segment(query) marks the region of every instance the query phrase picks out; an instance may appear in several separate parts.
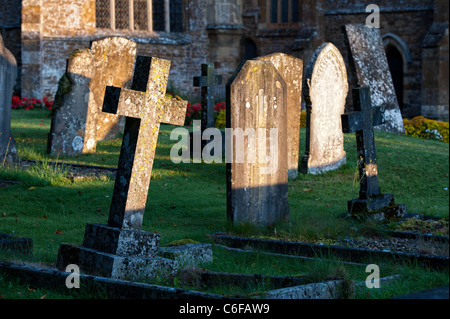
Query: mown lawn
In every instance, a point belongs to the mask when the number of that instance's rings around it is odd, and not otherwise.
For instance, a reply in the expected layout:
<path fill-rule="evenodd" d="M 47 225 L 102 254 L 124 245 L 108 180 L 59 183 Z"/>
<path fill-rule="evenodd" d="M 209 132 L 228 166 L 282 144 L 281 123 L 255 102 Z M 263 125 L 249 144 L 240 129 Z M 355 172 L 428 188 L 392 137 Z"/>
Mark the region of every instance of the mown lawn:
<path fill-rule="evenodd" d="M 33 256 L 26 258 L 27 262 L 51 264 L 55 263 L 60 243 L 82 243 L 86 223 L 107 223 L 114 182 L 110 180 L 72 181 L 66 179 L 64 173 L 45 165 L 31 172 L 25 172 L 4 167 L 0 168 L 0 179 L 17 180 L 23 183 L 0 189 L 0 232 L 33 238 L 34 244 Z M 173 164 L 170 159 L 170 149 L 177 142 L 169 140 L 173 126 L 163 125 L 161 129 L 143 225 L 143 230 L 160 233 L 162 244 L 186 238 L 209 243 L 208 234 L 230 230 L 226 217 L 226 187 L 225 164 Z M 345 134 L 345 148 L 347 152 L 347 164 L 337 171 L 317 176 L 300 174 L 297 180 L 289 182 L 290 223 L 279 225 L 274 228 L 262 230 L 246 227 L 233 227 L 233 231 L 249 235 L 261 234 L 287 239 L 328 243 L 341 236 L 352 234 L 357 236 L 371 225 L 338 217 L 346 211 L 347 201 L 358 196 L 359 186 L 355 181 L 356 159 L 355 134 Z M 397 203 L 406 204 L 409 212 L 419 212 L 429 216 L 449 217 L 449 145 L 441 142 L 376 132 L 376 143 L 379 177 L 382 192 L 394 194 Z M 12 129 L 20 157 L 24 159 L 65 162 L 116 167 L 121 143 L 120 139 L 99 143 L 96 154 L 81 155 L 73 158 L 47 156 L 45 152 L 50 123 L 49 112 L 14 110 L 12 114 Z M 253 256 L 244 259 L 215 246 L 215 262 L 207 268 L 220 271 L 290 275 L 308 274 L 320 268 L 324 278 L 337 267 L 325 266 L 322 260 L 312 264 L 287 258 Z M 398 273 L 404 274 L 409 279 L 369 293 L 363 289 L 358 293 L 357 298 L 385 298 L 448 284 L 448 274 L 408 265 L 388 265 L 382 276 Z M 364 280 L 367 275 L 364 268 L 338 265 L 350 279 Z M 5 288 L 17 284 L 0 277 L 0 294 L 7 298 L 17 298 L 14 294 L 6 296 Z M 300 154 L 304 153 L 304 132 L 302 128 Z M 46 294 L 39 291 L 36 297 Z"/>

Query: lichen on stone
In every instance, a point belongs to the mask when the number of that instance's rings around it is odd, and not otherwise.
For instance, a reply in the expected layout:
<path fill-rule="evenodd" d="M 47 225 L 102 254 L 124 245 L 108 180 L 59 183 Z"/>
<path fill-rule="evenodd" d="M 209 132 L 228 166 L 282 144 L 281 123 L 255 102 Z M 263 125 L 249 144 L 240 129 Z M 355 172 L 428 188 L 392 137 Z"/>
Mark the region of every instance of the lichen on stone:
<path fill-rule="evenodd" d="M 57 91 L 55 95 L 54 102 L 52 108 L 52 117 L 58 109 L 63 105 L 63 100 L 66 95 L 71 92 L 72 87 L 72 83 L 68 77 L 66 73 L 59 79 L 58 83 L 58 87 Z"/>

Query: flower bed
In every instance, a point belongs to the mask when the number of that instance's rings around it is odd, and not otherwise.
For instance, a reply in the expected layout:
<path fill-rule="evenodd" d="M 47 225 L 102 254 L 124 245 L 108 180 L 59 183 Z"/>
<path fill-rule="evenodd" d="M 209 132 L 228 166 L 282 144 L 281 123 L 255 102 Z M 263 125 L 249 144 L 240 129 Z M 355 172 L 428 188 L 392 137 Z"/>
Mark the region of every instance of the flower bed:
<path fill-rule="evenodd" d="M 36 109 L 51 110 L 53 105 L 53 101 L 49 100 L 45 97 L 41 100 L 42 99 L 32 98 L 24 98 L 26 97 L 21 98 L 17 96 L 13 96 L 12 99 L 11 104 L 11 108 L 14 109 L 20 109 L 29 110 Z"/>
<path fill-rule="evenodd" d="M 418 116 L 410 120 L 404 118 L 404 123 L 406 134 L 407 135 L 427 139 L 438 140 L 449 144 L 449 123 L 445 122 L 427 119 L 422 116 Z"/>
<path fill-rule="evenodd" d="M 199 102 L 194 104 L 188 103 L 186 115 L 186 120 L 185 125 L 187 126 L 191 126 L 193 121 L 196 120 L 201 120 L 201 116 L 202 106 Z M 225 102 L 220 102 L 215 104 L 214 109 L 215 119 L 216 123 L 216 127 L 220 128 L 224 128 L 225 126 L 225 118 L 226 106 Z M 224 120 L 218 120 L 219 117 Z M 223 113 L 223 115 L 219 114 Z"/>

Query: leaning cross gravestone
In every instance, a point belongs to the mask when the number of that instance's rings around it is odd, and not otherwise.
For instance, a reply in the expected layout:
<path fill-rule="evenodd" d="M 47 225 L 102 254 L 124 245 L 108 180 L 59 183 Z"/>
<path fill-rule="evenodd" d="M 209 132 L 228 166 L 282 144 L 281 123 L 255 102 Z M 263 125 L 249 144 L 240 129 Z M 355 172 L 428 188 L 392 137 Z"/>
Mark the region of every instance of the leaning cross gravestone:
<path fill-rule="evenodd" d="M 287 95 L 286 84 L 271 62 L 249 60 L 242 64 L 236 71 L 227 85 L 227 132 L 226 136 L 227 178 L 227 215 L 229 220 L 234 223 L 249 223 L 260 226 L 266 226 L 289 219 L 287 161 Z"/>
<path fill-rule="evenodd" d="M 287 134 L 288 152 L 288 177 L 291 179 L 296 179 L 298 175 L 299 149 L 300 131 L 301 101 L 303 69 L 303 62 L 302 60 L 283 53 L 274 54 L 259 58 L 261 60 L 270 61 L 274 66 L 283 78 L 287 86 L 287 124 L 288 130 Z"/>
<path fill-rule="evenodd" d="M 12 134 L 11 133 L 11 102 L 13 91 L 17 76 L 17 64 L 16 60 L 10 51 L 4 46 L 2 38 L 0 34 L 0 166 L 4 164 L 13 164 L 18 160 L 17 156 L 17 152 Z"/>
<path fill-rule="evenodd" d="M 137 56 L 132 90 L 108 86 L 106 89 L 103 110 L 110 113 L 126 116 L 126 123 L 109 218 L 108 225 L 87 224 L 82 248 L 61 243 L 57 266 L 61 268 L 70 263 L 78 264 L 83 272 L 121 279 L 140 276 L 153 276 L 159 273 L 172 274 L 176 269 L 177 263 L 157 256 L 160 235 L 146 232 L 141 230 L 159 131 L 160 123 L 168 123 L 174 125 L 184 125 L 187 102 L 167 98 L 165 94 L 171 61 L 154 58 Z"/>
<path fill-rule="evenodd" d="M 304 89 L 304 93 L 307 115 L 306 144 L 305 154 L 301 163 L 301 172 L 305 174 L 319 174 L 339 168 L 346 163 L 346 153 L 344 150 L 344 139 L 341 124 L 341 116 L 345 110 L 346 99 L 348 92 L 348 86 L 346 66 L 342 56 L 338 49 L 332 43 L 323 43 L 315 52 L 307 68 L 306 73 Z"/>
<path fill-rule="evenodd" d="M 170 65 L 170 61 L 160 59 L 144 57 L 137 58 L 132 90 L 111 87 L 107 87 L 103 111 L 127 117 L 116 182 L 113 196 L 109 221 L 110 226 L 128 229 L 140 229 L 145 208 L 160 124 L 165 123 L 180 126 L 184 125 L 187 102 L 167 98 L 165 94 Z M 150 69 L 149 73 L 143 72 Z"/>
<path fill-rule="evenodd" d="M 366 214 L 377 215 L 375 219 L 383 219 L 386 217 L 403 217 L 406 212 L 405 205 L 396 205 L 392 194 L 382 194 L 378 182 L 378 171 L 375 146 L 374 127 L 384 124 L 385 118 L 385 110 L 379 107 L 372 108 L 370 93 L 370 89 L 367 87 L 353 89 L 353 95 L 355 112 L 342 115 L 342 128 L 345 133 L 349 133 L 356 132 L 358 163 L 360 186 L 359 198 L 348 201 L 348 213 L 353 215 L 362 214 Z"/>
<path fill-rule="evenodd" d="M 362 87 L 366 86 L 370 87 L 372 103 L 373 107 L 383 107 L 385 110 L 385 123 L 377 128 L 387 132 L 398 134 L 404 134 L 405 132 L 402 116 L 399 106 L 394 87 L 393 82 L 379 29 L 373 28 L 369 28 L 363 24 L 347 24 L 344 29 L 345 41 L 350 53 L 350 64 L 353 72 L 356 76 L 355 83 Z"/>
<path fill-rule="evenodd" d="M 95 152 L 97 141 L 116 138 L 123 127 L 123 123 L 118 115 L 102 113 L 102 109 L 105 89 L 109 85 L 126 88 L 130 88 L 133 72 L 133 67 L 136 56 L 137 43 L 125 38 L 113 37 L 92 42 L 91 49 L 77 50 L 69 57 L 66 75 L 60 81 L 52 115 L 52 125 L 48 140 L 47 152 L 52 154 L 73 155 L 84 153 Z"/>

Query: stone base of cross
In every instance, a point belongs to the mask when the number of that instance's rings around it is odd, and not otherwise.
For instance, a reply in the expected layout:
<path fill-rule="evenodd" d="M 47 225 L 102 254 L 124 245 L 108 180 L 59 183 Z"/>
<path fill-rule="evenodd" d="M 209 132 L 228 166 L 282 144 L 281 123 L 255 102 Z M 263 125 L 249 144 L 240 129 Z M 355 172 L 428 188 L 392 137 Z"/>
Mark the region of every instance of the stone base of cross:
<path fill-rule="evenodd" d="M 178 269 L 178 264 L 176 261 L 158 257 L 160 235 L 143 231 L 119 229 L 105 225 L 87 224 L 82 247 L 63 243 L 60 245 L 56 267 L 63 271 L 67 266 L 73 264 L 79 266 L 81 274 L 86 274 L 122 280 L 135 280 L 141 278 L 153 278 L 162 274 L 168 277 L 175 275 Z"/>
<path fill-rule="evenodd" d="M 358 216 L 362 217 L 365 216 L 374 221 L 379 222 L 387 219 L 396 218 L 404 218 L 407 214 L 406 205 L 402 204 L 398 204 L 395 202 L 394 195 L 390 194 L 381 194 L 367 199 L 361 199 L 359 198 L 351 200 L 347 202 L 348 206 L 348 213 L 353 216 Z"/>
<path fill-rule="evenodd" d="M 396 204 L 392 194 L 382 194 L 378 182 L 378 170 L 376 157 L 375 144 L 374 127 L 384 124 L 384 110 L 378 107 L 373 108 L 371 103 L 370 90 L 367 86 L 353 89 L 353 97 L 355 112 L 349 113 L 342 115 L 342 124 L 344 133 L 349 133 L 356 132 L 358 163 L 360 186 L 359 198 L 348 201 L 348 213 L 352 215 L 369 215 L 378 221 L 393 217 L 400 218 L 406 216 L 406 209 L 405 205 Z"/>

